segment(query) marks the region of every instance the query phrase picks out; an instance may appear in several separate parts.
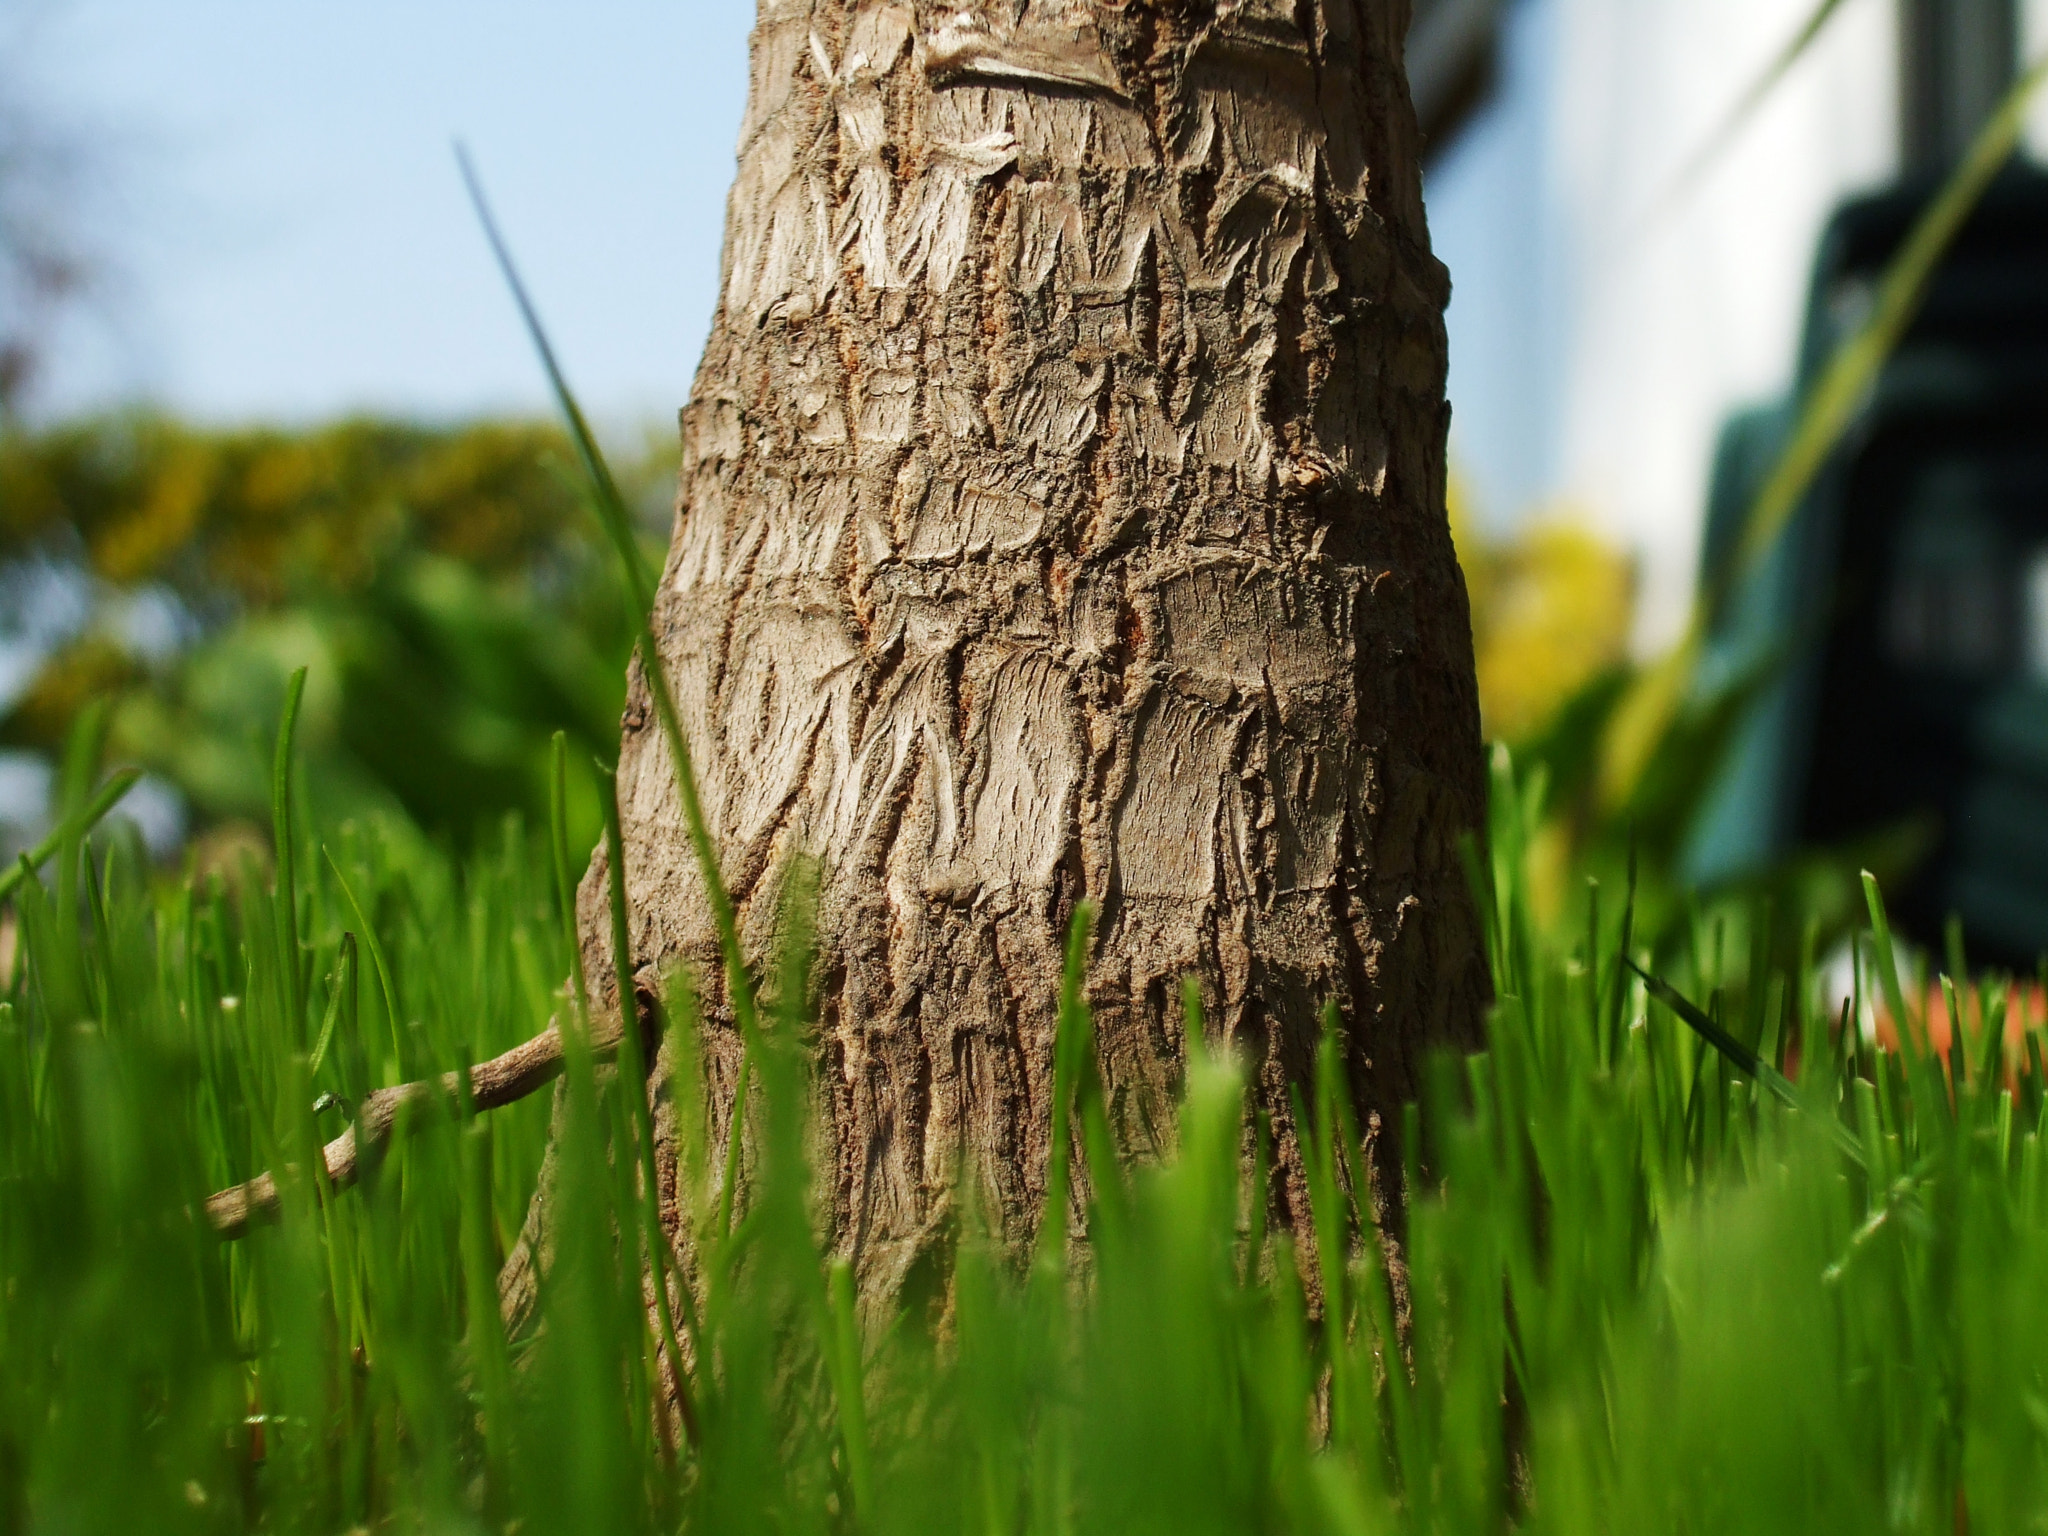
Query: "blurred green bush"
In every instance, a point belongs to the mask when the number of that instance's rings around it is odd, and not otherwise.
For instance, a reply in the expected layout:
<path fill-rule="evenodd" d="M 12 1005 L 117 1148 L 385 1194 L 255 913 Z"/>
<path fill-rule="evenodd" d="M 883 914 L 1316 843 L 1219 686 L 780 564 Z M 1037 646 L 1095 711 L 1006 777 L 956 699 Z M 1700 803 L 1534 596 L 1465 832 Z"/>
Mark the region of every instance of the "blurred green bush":
<path fill-rule="evenodd" d="M 580 751 L 612 753 L 631 633 L 607 554 L 593 536 L 567 440 L 550 424 L 490 420 L 442 427 L 362 418 L 306 428 L 208 429 L 149 414 L 88 420 L 0 441 L 0 570 L 84 591 L 83 620 L 45 643 L 31 682 L 0 711 L 0 745 L 52 753 L 87 701 L 111 702 L 111 752 L 144 766 L 180 791 L 197 831 L 262 815 L 268 799 L 268 740 L 290 671 L 307 664 L 313 680 L 304 721 L 308 786 L 323 816 L 398 810 L 425 832 L 467 843 L 510 811 L 543 812 L 548 738 L 561 728 Z M 651 543 L 665 534 L 672 434 L 652 432 L 620 466 Z M 157 615 L 155 638 L 138 638 L 132 617 L 139 603 Z M 594 806 L 576 818 L 594 836 Z"/>

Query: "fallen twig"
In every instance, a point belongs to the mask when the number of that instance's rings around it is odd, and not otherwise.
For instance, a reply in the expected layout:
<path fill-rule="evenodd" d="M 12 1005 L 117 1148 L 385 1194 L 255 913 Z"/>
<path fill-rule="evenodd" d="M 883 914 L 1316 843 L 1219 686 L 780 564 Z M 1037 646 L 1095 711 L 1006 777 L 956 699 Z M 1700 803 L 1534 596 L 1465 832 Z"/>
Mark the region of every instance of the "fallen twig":
<path fill-rule="evenodd" d="M 354 1124 L 324 1146 L 322 1155 L 329 1184 L 339 1189 L 355 1182 L 365 1156 L 381 1151 L 401 1113 L 414 1104 L 456 1103 L 460 1085 L 455 1071 L 374 1092 L 363 1100 Z M 470 1068 L 470 1087 L 474 1110 L 483 1111 L 514 1103 L 553 1081 L 564 1068 L 564 1044 L 558 1027 L 552 1025 L 541 1034 L 504 1053 Z M 281 1200 L 276 1176 L 267 1171 L 248 1181 L 214 1193 L 205 1203 L 208 1222 L 223 1239 L 239 1238 L 258 1222 L 276 1214 Z M 590 1047 L 593 1060 L 606 1060 L 616 1053 L 620 1037 L 615 1020 L 593 1020 Z"/>

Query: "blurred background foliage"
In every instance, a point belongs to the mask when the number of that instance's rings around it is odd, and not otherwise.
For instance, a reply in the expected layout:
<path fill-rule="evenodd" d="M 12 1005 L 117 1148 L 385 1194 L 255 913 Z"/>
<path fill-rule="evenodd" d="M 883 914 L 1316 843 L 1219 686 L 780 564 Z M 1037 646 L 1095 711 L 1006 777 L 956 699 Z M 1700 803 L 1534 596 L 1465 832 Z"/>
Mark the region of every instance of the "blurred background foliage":
<path fill-rule="evenodd" d="M 324 818 L 396 811 L 427 835 L 466 845 L 516 809 L 534 820 L 545 810 L 547 742 L 558 728 L 585 754 L 613 752 L 630 637 L 614 574 L 593 533 L 565 438 L 552 426 L 514 420 L 433 426 L 363 419 L 299 428 L 205 429 L 155 415 L 122 415 L 0 438 L 0 608 L 16 686 L 0 704 L 0 746 L 49 760 L 86 704 L 108 701 L 112 755 L 144 766 L 170 795 L 183 831 L 206 839 L 266 813 L 271 735 L 290 672 L 310 667 L 304 734 L 309 790 Z M 665 433 L 651 433 L 616 457 L 651 546 L 665 536 L 672 472 Z M 579 831 L 595 834 L 595 807 L 582 807 Z"/>
<path fill-rule="evenodd" d="M 287 429 L 211 429 L 145 414 L 82 421 L 0 440 L 0 615 L 12 614 L 16 686 L 0 699 L 0 747 L 50 761 L 87 703 L 108 701 L 110 758 L 144 766 L 177 814 L 155 835 L 160 855 L 193 841 L 202 864 L 246 844 L 268 801 L 270 742 L 290 672 L 310 668 L 301 737 L 315 813 L 330 824 L 380 812 L 458 849 L 474 845 L 516 811 L 532 826 L 545 809 L 548 738 L 560 728 L 584 757 L 614 754 L 630 632 L 617 581 L 563 435 L 552 424 L 498 420 L 437 427 L 366 419 Z M 1551 924 L 1574 910 L 1589 877 L 1619 896 L 1633 862 L 1643 920 L 1658 926 L 1683 914 L 1701 808 L 1762 675 L 1754 672 L 1699 683 L 1623 793 L 1602 782 L 1600 751 L 1642 670 L 1629 656 L 1636 582 L 1631 560 L 1566 509 L 1522 519 L 1506 534 L 1489 533 L 1454 480 L 1449 513 L 1470 593 L 1484 728 L 1525 766 L 1532 916 Z M 1911 861 L 1905 846 L 1818 853 L 1748 878 L 1788 913 L 1822 914 L 1823 939 L 1855 915 L 1857 861 L 1891 874 Z M 651 427 L 612 456 L 653 560 L 667 532 L 674 472 L 672 430 Z M 587 844 L 597 831 L 595 803 L 574 807 L 574 835 Z M 1803 936 L 1788 929 L 1777 943 L 1790 956 Z M 40 829 L 14 826 L 16 846 Z"/>
<path fill-rule="evenodd" d="M 1516 744 L 1528 738 L 1591 680 L 1624 660 L 1633 621 L 1635 574 L 1629 558 L 1567 510 L 1527 519 L 1506 539 L 1482 532 L 1463 484 L 1454 477 L 1449 494 L 1449 518 L 1472 605 L 1475 653 L 1486 734 Z"/>
<path fill-rule="evenodd" d="M 87 701 L 111 701 L 113 753 L 144 765 L 183 798 L 194 829 L 261 813 L 269 795 L 267 745 L 289 672 L 310 666 L 305 735 L 324 812 L 399 808 L 425 831 L 467 837 L 510 810 L 544 806 L 539 770 L 553 729 L 592 753 L 612 750 L 629 645 L 614 574 L 596 542 L 566 439 L 551 423 L 487 420 L 445 428 L 364 418 L 305 428 L 210 429 L 140 414 L 93 419 L 0 439 L 0 576 L 26 613 L 57 588 L 69 598 L 56 633 L 12 637 L 31 662 L 0 717 L 0 745 L 52 755 Z M 1504 539 L 1484 535 L 1455 487 L 1450 512 L 1471 595 L 1482 702 L 1488 734 L 1520 745 L 1591 682 L 1623 663 L 1632 616 L 1633 576 L 1628 558 L 1566 515 L 1533 519 Z M 673 465 L 668 432 L 652 428 L 616 460 L 652 548 L 665 533 Z"/>

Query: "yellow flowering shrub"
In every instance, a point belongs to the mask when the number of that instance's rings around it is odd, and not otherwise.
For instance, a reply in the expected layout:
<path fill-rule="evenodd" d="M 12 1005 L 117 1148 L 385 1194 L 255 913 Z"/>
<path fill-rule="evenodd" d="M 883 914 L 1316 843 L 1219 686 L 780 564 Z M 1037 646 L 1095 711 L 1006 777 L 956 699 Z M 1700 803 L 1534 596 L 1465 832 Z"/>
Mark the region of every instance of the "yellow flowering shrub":
<path fill-rule="evenodd" d="M 108 749 L 177 788 L 199 829 L 261 813 L 269 801 L 267 741 L 291 669 L 310 664 L 314 673 L 301 733 L 302 756 L 316 800 L 338 815 L 380 807 L 405 811 L 423 828 L 469 836 L 509 809 L 545 815 L 550 736 L 563 729 L 580 756 L 614 744 L 630 634 L 610 552 L 596 536 L 567 439 L 549 423 L 512 420 L 440 426 L 362 419 L 302 428 L 209 429 L 142 413 L 0 437 L 0 570 L 51 572 L 90 605 L 84 620 L 50 642 L 35 674 L 0 704 L 0 747 L 54 754 L 88 702 L 110 704 Z M 673 490 L 674 434 L 665 432 L 621 456 L 622 490 L 646 511 L 649 544 Z"/>
<path fill-rule="evenodd" d="M 1452 530 L 1470 594 L 1482 718 L 1489 737 L 1516 743 L 1540 729 L 1563 704 L 1596 675 L 1624 659 L 1633 616 L 1634 572 L 1628 557 L 1568 515 L 1544 515 L 1525 524 L 1507 539 L 1490 539 L 1478 529 L 1467 499 L 1454 482 L 1450 502 Z"/>
<path fill-rule="evenodd" d="M 308 590 L 348 591 L 369 582 L 380 558 L 398 547 L 454 557 L 486 575 L 521 570 L 558 541 L 583 536 L 573 481 L 551 465 L 569 462 L 570 449 L 555 427 L 531 422 L 485 422 L 445 428 L 363 419 L 298 431 L 270 428 L 212 431 L 152 415 L 133 415 L 0 440 L 0 560 L 41 547 L 84 560 L 98 577 L 120 588 L 159 581 L 183 592 L 263 607 Z"/>

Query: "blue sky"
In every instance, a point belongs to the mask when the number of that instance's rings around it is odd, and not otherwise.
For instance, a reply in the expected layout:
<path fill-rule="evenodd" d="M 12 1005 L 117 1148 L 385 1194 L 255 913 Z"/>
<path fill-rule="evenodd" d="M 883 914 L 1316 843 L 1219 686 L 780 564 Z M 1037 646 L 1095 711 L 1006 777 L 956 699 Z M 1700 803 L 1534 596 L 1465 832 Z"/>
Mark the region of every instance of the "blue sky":
<path fill-rule="evenodd" d="M 175 0 L 0 0 L 0 12 L 35 13 L 14 67 L 65 125 L 95 140 L 105 173 L 95 222 L 116 274 L 91 321 L 70 327 L 44 405 L 57 413 L 142 395 L 209 419 L 306 418 L 359 407 L 447 415 L 544 404 L 534 366 L 462 195 L 449 144 L 468 141 L 564 355 L 597 409 L 612 417 L 672 412 L 686 390 L 713 303 L 724 191 L 743 98 L 749 5 L 741 0 L 411 0 Z"/>
<path fill-rule="evenodd" d="M 0 0 L 17 39 L 15 67 L 53 118 L 95 144 L 104 176 L 92 205 L 114 276 L 92 316 L 66 330 L 42 403 L 53 416 L 143 397 L 212 420 L 306 419 L 359 408 L 450 417 L 497 409 L 546 409 L 539 377 L 461 193 L 449 144 L 459 134 L 471 147 L 573 379 L 597 413 L 616 424 L 667 417 L 685 397 L 714 301 L 724 199 L 743 99 L 751 0 L 355 0 Z M 1542 477 L 1541 425 L 1523 407 L 1534 289 L 1501 233 L 1503 198 L 1535 215 L 1541 28 L 1517 27 L 1505 99 L 1439 170 L 1430 190 L 1438 241 L 1459 285 L 1452 318 L 1460 435 L 1488 506 L 1515 505 Z"/>
<path fill-rule="evenodd" d="M 1562 255 L 1550 183 L 1550 80 L 1556 44 L 1556 8 L 1546 0 L 1519 0 L 1508 8 L 1493 98 L 1429 171 L 1426 188 L 1432 243 L 1453 274 L 1453 299 L 1446 321 L 1450 332 L 1453 460 L 1483 517 L 1498 526 L 1540 502 L 1555 472 L 1557 393 L 1542 387 L 1558 370 L 1565 341 L 1564 286 L 1556 266 Z"/>

